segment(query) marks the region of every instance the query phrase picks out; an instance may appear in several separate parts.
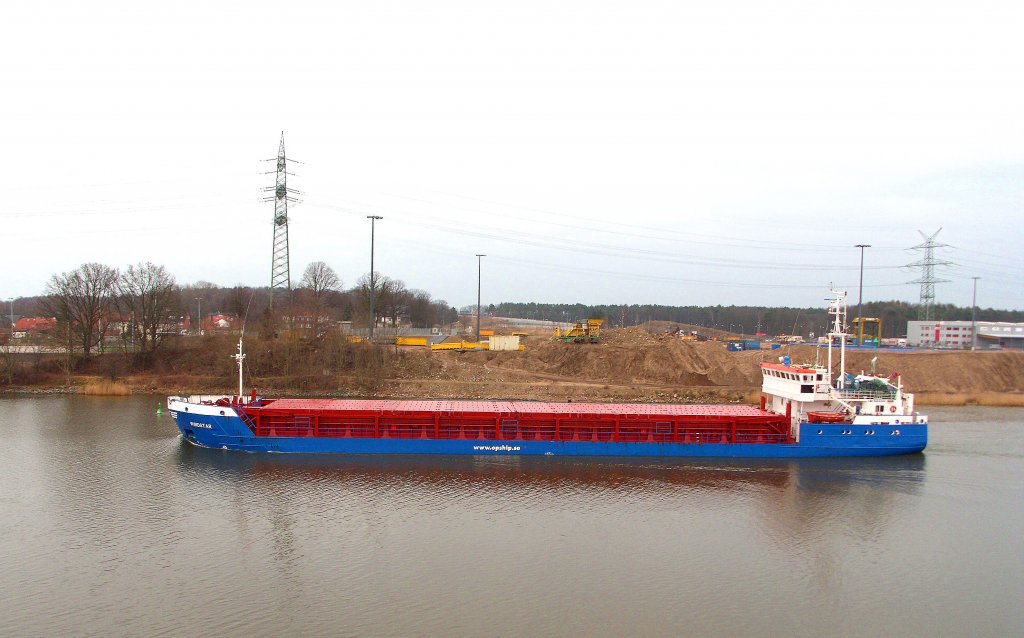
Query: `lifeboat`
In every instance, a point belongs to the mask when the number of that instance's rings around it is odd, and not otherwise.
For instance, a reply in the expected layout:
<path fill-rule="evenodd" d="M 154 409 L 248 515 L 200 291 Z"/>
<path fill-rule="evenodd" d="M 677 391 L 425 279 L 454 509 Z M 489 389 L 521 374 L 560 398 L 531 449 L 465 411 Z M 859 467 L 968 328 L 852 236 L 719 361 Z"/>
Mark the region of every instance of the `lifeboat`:
<path fill-rule="evenodd" d="M 821 412 L 811 411 L 807 413 L 809 423 L 840 423 L 847 419 L 847 415 L 837 412 Z"/>

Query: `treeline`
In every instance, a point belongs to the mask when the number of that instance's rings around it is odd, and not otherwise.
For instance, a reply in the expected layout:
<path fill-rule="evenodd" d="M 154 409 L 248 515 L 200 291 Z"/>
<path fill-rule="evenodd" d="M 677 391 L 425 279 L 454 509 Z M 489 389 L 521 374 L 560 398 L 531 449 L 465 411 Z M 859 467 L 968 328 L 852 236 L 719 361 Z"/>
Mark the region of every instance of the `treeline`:
<path fill-rule="evenodd" d="M 457 322 L 458 312 L 443 300 L 435 300 L 425 291 L 410 289 L 400 280 L 375 272 L 372 288 L 369 273 L 360 277 L 352 288 L 344 288 L 342 280 L 326 263 L 317 261 L 307 266 L 297 287 L 290 291 L 272 291 L 266 287 L 221 287 L 208 281 L 181 286 L 164 266 L 146 262 L 128 266 L 122 270 L 101 263 L 86 263 L 71 271 L 51 276 L 42 296 L 13 300 L 20 316 L 56 318 L 57 323 L 49 335 L 50 343 L 69 353 L 78 353 L 84 361 L 93 353 L 108 348 L 113 327 L 123 346 L 146 360 L 169 337 L 176 335 L 185 319 L 195 332 L 209 327 L 203 319 L 217 314 L 237 317 L 266 336 L 275 336 L 281 328 L 301 325 L 306 337 L 321 338 L 327 326 L 350 320 L 357 328 L 371 325 L 371 296 L 374 323 L 425 328 Z"/>
<path fill-rule="evenodd" d="M 608 326 L 621 327 L 638 325 L 651 321 L 664 321 L 690 325 L 729 332 L 751 334 L 762 332 L 770 335 L 787 334 L 822 334 L 830 318 L 825 308 L 773 308 L 746 306 L 709 306 L 621 305 L 549 304 L 506 302 L 487 307 L 488 313 L 496 316 L 524 318 L 562 322 L 598 318 L 605 319 Z M 863 316 L 881 318 L 883 338 L 905 336 L 908 321 L 918 319 L 919 305 L 898 301 L 884 301 L 863 303 Z M 971 308 L 958 307 L 950 304 L 938 304 L 931 307 L 931 320 L 971 320 Z M 1024 321 L 1024 311 L 1001 310 L 978 308 L 976 320 L 1018 322 Z M 856 305 L 850 305 L 849 318 L 856 317 Z"/>

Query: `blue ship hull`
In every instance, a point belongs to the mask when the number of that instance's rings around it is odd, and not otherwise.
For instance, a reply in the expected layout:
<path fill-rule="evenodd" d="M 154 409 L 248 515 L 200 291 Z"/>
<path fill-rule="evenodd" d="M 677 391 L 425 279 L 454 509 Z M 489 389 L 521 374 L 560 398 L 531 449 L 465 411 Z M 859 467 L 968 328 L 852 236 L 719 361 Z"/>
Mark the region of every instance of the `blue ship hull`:
<path fill-rule="evenodd" d="M 799 443 L 679 443 L 575 441 L 396 438 L 288 437 L 255 436 L 240 418 L 229 413 L 223 416 L 180 412 L 171 412 L 184 438 L 194 444 L 205 447 L 256 452 L 300 453 L 477 455 L 673 457 L 790 458 L 880 456 L 920 453 L 927 445 L 927 424 L 854 426 L 839 424 L 801 424 Z"/>

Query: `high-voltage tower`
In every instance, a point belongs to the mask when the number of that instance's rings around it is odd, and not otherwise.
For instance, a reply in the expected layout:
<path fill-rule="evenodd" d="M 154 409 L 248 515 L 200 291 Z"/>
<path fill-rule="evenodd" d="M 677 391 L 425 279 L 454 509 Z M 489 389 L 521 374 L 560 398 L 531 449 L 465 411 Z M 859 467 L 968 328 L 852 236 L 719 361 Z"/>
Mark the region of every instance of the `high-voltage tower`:
<path fill-rule="evenodd" d="M 936 259 L 934 254 L 935 248 L 948 247 L 948 245 L 935 242 L 935 238 L 942 229 L 941 228 L 929 236 L 918 230 L 925 241 L 910 249 L 924 251 L 924 257 L 916 262 L 907 265 L 908 268 L 919 267 L 923 270 L 921 277 L 908 283 L 916 283 L 921 285 L 918 318 L 924 320 L 930 320 L 930 310 L 935 300 L 935 283 L 948 283 L 950 280 L 936 278 L 935 271 L 935 266 L 951 266 L 953 262 Z"/>
<path fill-rule="evenodd" d="M 284 134 L 282 131 L 277 159 L 275 187 L 264 188 L 264 192 L 269 192 L 273 194 L 264 198 L 264 201 L 273 201 L 275 205 L 273 224 L 274 230 L 272 260 L 272 271 L 270 288 L 271 302 L 272 307 L 274 294 L 277 290 L 290 291 L 290 265 L 288 235 L 288 204 L 297 202 L 295 195 L 302 193 L 287 187 L 287 165 L 285 150 Z"/>

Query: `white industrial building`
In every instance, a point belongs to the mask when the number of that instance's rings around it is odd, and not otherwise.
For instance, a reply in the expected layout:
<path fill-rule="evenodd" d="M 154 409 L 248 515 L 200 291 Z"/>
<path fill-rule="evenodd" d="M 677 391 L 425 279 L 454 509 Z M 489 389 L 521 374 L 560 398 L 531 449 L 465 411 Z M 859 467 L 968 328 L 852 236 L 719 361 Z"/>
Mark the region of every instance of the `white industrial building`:
<path fill-rule="evenodd" d="M 909 321 L 907 331 L 908 345 L 927 348 L 954 349 L 970 349 L 973 343 L 978 350 L 1003 349 L 1024 350 L 1024 323 L 996 322 L 979 321 L 975 323 L 977 338 L 974 343 L 971 321 Z"/>

